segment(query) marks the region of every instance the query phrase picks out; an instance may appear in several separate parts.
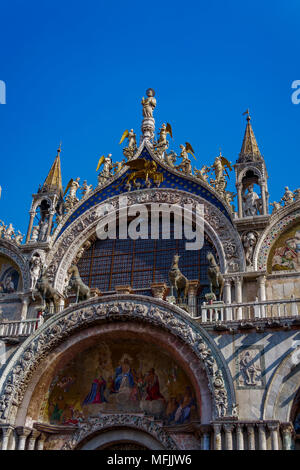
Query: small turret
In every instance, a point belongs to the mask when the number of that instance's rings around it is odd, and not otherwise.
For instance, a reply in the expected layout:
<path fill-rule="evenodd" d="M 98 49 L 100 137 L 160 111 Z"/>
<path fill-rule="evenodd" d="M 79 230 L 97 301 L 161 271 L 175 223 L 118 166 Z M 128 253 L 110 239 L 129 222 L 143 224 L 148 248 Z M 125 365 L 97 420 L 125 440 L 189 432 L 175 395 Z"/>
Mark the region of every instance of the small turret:
<path fill-rule="evenodd" d="M 56 157 L 46 178 L 44 184 L 40 186 L 36 194 L 33 194 L 33 199 L 30 211 L 30 219 L 26 239 L 26 243 L 36 243 L 40 242 L 45 243 L 49 241 L 53 224 L 53 218 L 56 213 L 60 213 L 61 207 L 63 203 L 63 194 L 60 159 L 61 145 L 60 145 L 57 151 Z M 33 224 L 36 218 L 36 225 Z"/>
<path fill-rule="evenodd" d="M 268 176 L 264 159 L 260 151 L 252 128 L 249 109 L 243 114 L 247 114 L 247 123 L 241 150 L 238 160 L 234 166 L 236 177 L 236 185 L 238 197 L 238 216 L 240 219 L 245 217 L 264 216 L 268 215 L 268 193 L 267 182 Z M 260 190 L 260 196 L 255 191 L 255 185 L 259 186 Z"/>

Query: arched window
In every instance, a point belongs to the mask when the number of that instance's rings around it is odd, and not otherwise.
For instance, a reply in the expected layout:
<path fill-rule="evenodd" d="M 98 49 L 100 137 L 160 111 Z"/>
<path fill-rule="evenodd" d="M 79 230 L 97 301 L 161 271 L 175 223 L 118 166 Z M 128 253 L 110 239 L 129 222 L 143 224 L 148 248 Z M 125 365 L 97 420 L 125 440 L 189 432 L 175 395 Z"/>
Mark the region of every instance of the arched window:
<path fill-rule="evenodd" d="M 98 240 L 86 251 L 78 263 L 78 268 L 83 281 L 92 288 L 96 288 L 105 293 L 114 291 L 116 285 L 130 285 L 137 294 L 151 295 L 151 283 L 165 282 L 169 285 L 168 273 L 171 267 L 174 254 L 180 254 L 179 268 L 189 280 L 200 280 L 200 295 L 202 299 L 208 287 L 207 271 L 208 263 L 206 258 L 209 251 L 213 252 L 214 256 L 218 259 L 215 248 L 209 238 L 205 234 L 204 247 L 200 250 L 185 250 L 185 239 L 176 240 L 172 239 L 168 240 L 161 239 L 133 240 L 108 239 L 104 241 Z M 174 232 L 171 227 L 171 235 Z"/>

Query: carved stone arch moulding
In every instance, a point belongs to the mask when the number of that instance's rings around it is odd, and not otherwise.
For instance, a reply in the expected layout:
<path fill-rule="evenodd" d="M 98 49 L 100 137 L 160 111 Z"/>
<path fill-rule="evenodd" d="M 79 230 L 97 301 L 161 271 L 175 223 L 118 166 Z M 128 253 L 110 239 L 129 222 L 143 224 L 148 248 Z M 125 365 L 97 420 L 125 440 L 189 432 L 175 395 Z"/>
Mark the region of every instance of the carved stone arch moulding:
<path fill-rule="evenodd" d="M 144 296 L 128 295 L 118 295 L 91 299 L 81 304 L 69 308 L 51 318 L 23 343 L 10 360 L 0 379 L 0 422 L 7 422 L 14 423 L 18 409 L 30 384 L 34 373 L 38 367 L 43 365 L 43 360 L 60 345 L 79 332 L 90 327 L 116 321 L 141 322 L 153 327 L 158 327 L 172 335 L 174 339 L 182 341 L 195 358 L 188 367 L 194 367 L 204 371 L 213 407 L 211 411 L 213 419 L 233 415 L 235 411 L 235 393 L 230 372 L 223 356 L 205 330 L 191 321 L 190 317 L 180 309 L 161 300 L 148 298 Z"/>
<path fill-rule="evenodd" d="M 300 222 L 300 209 L 294 209 L 291 213 L 291 208 L 287 206 L 286 211 L 280 211 L 277 217 L 274 217 L 273 224 L 265 229 L 265 230 L 257 244 L 254 254 L 254 265 L 256 270 L 263 271 L 267 270 L 268 257 L 271 249 L 273 245 L 280 236 L 280 235 L 286 231 L 286 229 L 297 221 L 297 218 Z"/>
<path fill-rule="evenodd" d="M 40 193 L 39 197 L 35 200 L 33 202 L 31 209 L 31 211 L 36 211 L 38 207 L 39 207 L 43 200 L 47 201 L 49 203 L 50 209 L 51 210 L 53 210 L 53 201 L 46 194 Z"/>
<path fill-rule="evenodd" d="M 203 204 L 204 208 L 204 212 L 205 230 L 214 244 L 219 256 L 221 268 L 222 272 L 232 272 L 243 271 L 245 266 L 244 257 L 244 253 L 241 241 L 236 230 L 224 214 L 211 203 L 202 198 L 183 191 L 174 190 L 152 189 L 127 193 L 121 195 L 127 197 L 129 207 L 135 204 L 160 203 L 177 204 L 181 206 L 185 204 Z M 76 256 L 79 249 L 89 238 L 95 234 L 97 224 L 101 219 L 98 215 L 98 209 L 101 205 L 109 203 L 118 211 L 118 202 L 119 198 L 115 196 L 88 210 L 79 217 L 66 229 L 58 240 L 54 244 L 47 258 L 48 272 L 50 278 L 54 283 L 55 288 L 62 292 L 64 286 L 67 270 Z"/>
<path fill-rule="evenodd" d="M 28 265 L 28 261 L 23 255 L 20 251 L 18 247 L 11 243 L 4 240 L 1 240 L 0 250 L 0 254 L 2 254 L 13 260 L 19 268 L 21 274 L 23 286 L 23 290 L 26 291 L 30 289 L 30 278 Z"/>
<path fill-rule="evenodd" d="M 238 183 L 242 183 L 242 180 L 248 171 L 253 171 L 254 174 L 260 178 L 264 177 L 264 175 L 260 168 L 259 168 L 256 166 L 249 166 L 246 164 L 245 163 L 245 167 L 239 174 L 238 179 Z"/>
<path fill-rule="evenodd" d="M 101 416 L 101 418 L 95 417 L 91 417 L 85 422 L 85 426 L 81 427 L 72 434 L 62 446 L 61 450 L 73 450 L 81 446 L 82 442 L 91 436 L 97 433 L 116 428 L 130 428 L 138 430 L 151 435 L 156 440 L 163 445 L 164 448 L 170 450 L 174 450 L 178 449 L 177 445 L 167 432 L 158 424 L 144 416 L 139 416 L 132 414 L 112 414 L 114 415 Z"/>

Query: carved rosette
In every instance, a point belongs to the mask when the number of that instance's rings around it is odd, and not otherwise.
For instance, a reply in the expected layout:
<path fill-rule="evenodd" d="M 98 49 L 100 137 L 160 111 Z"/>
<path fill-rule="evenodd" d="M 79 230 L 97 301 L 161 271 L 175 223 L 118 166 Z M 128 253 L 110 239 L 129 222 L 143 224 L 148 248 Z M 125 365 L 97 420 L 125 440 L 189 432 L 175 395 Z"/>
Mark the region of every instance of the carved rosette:
<path fill-rule="evenodd" d="M 154 299 L 150 302 L 141 296 L 125 295 L 115 299 L 113 295 L 105 298 L 90 299 L 79 306 L 71 307 L 51 318 L 26 340 L 8 364 L 0 380 L 0 422 L 13 422 L 15 406 L 20 405 L 33 373 L 44 358 L 62 342 L 79 330 L 89 327 L 93 324 L 110 321 L 143 321 L 167 330 L 189 346 L 200 360 L 208 378 L 208 383 L 215 406 L 214 412 L 215 418 L 231 413 L 232 403 L 234 403 L 234 391 L 230 374 L 224 360 L 207 334 L 202 328 L 191 323 L 188 317 L 176 306 L 167 305 L 163 301 Z M 220 399 L 221 395 L 223 403 L 220 408 Z"/>

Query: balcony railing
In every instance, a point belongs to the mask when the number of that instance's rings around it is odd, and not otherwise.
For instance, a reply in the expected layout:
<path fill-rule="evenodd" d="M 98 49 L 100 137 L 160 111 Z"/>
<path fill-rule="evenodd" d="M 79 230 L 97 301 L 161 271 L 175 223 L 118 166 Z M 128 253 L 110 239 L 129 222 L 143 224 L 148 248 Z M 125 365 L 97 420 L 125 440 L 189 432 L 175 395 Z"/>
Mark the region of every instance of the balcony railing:
<path fill-rule="evenodd" d="M 29 319 L 18 321 L 3 321 L 0 325 L 0 338 L 7 337 L 11 337 L 11 338 L 31 335 L 43 322 L 43 316 L 37 319 Z"/>
<path fill-rule="evenodd" d="M 285 300 L 260 301 L 236 304 L 215 304 L 209 305 L 202 304 L 199 315 L 193 318 L 203 323 L 214 323 L 234 321 L 246 322 L 264 318 L 268 319 L 293 318 L 300 318 L 300 299 Z M 0 323 L 0 338 L 8 337 L 15 338 L 29 336 L 45 321 L 42 315 L 37 319 L 29 319 L 17 321 L 13 321 L 5 320 Z M 54 314 L 59 312 L 49 312 L 47 313 Z M 58 311 L 64 310 L 61 306 Z"/>
<path fill-rule="evenodd" d="M 300 299 L 293 299 L 289 300 L 258 301 L 254 302 L 229 304 L 213 304 L 211 305 L 203 303 L 200 309 L 200 315 L 195 318 L 199 320 L 203 323 L 210 323 L 232 321 L 251 321 L 256 319 L 269 318 L 267 319 L 286 317 L 298 317 L 300 314 Z"/>

